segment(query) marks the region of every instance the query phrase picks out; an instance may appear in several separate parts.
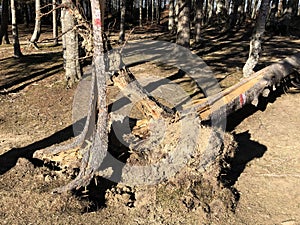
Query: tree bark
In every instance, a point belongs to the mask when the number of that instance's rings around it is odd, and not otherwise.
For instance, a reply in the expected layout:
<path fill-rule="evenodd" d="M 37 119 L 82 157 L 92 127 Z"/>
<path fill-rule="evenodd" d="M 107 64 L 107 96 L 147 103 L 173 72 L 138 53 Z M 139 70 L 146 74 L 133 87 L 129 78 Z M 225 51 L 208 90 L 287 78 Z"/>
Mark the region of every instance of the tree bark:
<path fill-rule="evenodd" d="M 12 19 L 11 17 L 12 23 L 12 31 L 13 39 L 14 53 L 14 57 L 19 58 L 23 56 L 23 55 L 20 48 L 18 32 L 17 20 L 16 15 L 15 0 L 11 0 L 11 13 Z"/>
<path fill-rule="evenodd" d="M 126 0 L 120 0 L 121 15 L 120 16 L 120 29 L 119 38 L 119 42 L 124 42 L 125 40 L 125 23 L 126 7 Z"/>
<path fill-rule="evenodd" d="M 142 9 L 143 0 L 139 0 L 139 26 L 142 27 L 142 11 L 143 7 Z"/>
<path fill-rule="evenodd" d="M 246 17 L 249 18 L 251 18 L 252 6 L 252 0 L 247 0 L 246 12 L 244 13 L 246 13 Z"/>
<path fill-rule="evenodd" d="M 182 46 L 189 48 L 190 44 L 190 4 L 191 4 L 190 0 L 180 0 L 178 1 L 179 9 L 178 21 L 177 30 L 177 36 L 176 43 Z"/>
<path fill-rule="evenodd" d="M 214 0 L 207 0 L 208 3 L 207 8 L 208 6 L 207 11 L 207 22 L 210 23 L 215 13 L 214 10 Z"/>
<path fill-rule="evenodd" d="M 254 4 L 252 10 L 251 18 L 254 19 L 256 18 L 257 10 L 258 2 L 260 1 L 256 0 L 254 2 Z"/>
<path fill-rule="evenodd" d="M 154 19 L 155 7 L 155 0 L 151 0 L 151 23 L 154 23 Z"/>
<path fill-rule="evenodd" d="M 2 6 L 1 21 L 0 38 L 0 45 L 2 44 L 3 36 L 6 44 L 10 44 L 8 36 L 8 32 L 9 14 L 9 0 L 2 0 Z"/>
<path fill-rule="evenodd" d="M 57 5 L 56 4 L 56 0 L 52 0 L 52 11 L 53 9 L 52 16 L 52 21 L 53 25 L 52 23 L 53 29 L 53 44 L 56 46 L 58 43 L 58 33 L 57 18 L 57 13 L 56 9 Z"/>
<path fill-rule="evenodd" d="M 36 43 L 38 40 L 40 36 L 41 30 L 41 12 L 40 10 L 41 4 L 40 0 L 35 0 L 35 25 L 33 34 L 30 40 L 30 43 L 36 48 L 38 48 L 37 43 Z"/>
<path fill-rule="evenodd" d="M 161 0 L 156 0 L 156 24 L 160 24 L 160 20 L 161 8 Z"/>
<path fill-rule="evenodd" d="M 219 24 L 221 24 L 227 21 L 227 19 L 228 13 L 226 8 L 225 7 L 225 0 L 217 0 L 217 7 L 216 14 L 218 21 Z"/>
<path fill-rule="evenodd" d="M 149 19 L 149 1 L 151 0 L 146 0 L 146 20 L 148 23 Z"/>
<path fill-rule="evenodd" d="M 172 31 L 170 32 L 174 31 L 175 27 L 175 23 L 174 19 L 175 21 L 174 14 L 174 0 L 169 0 L 169 14 L 168 27 L 169 31 Z"/>
<path fill-rule="evenodd" d="M 204 1 L 202 0 L 196 0 L 195 5 L 196 3 L 196 7 L 195 24 L 195 43 L 198 44 L 200 43 L 201 39 L 201 30 L 203 15 L 203 5 Z"/>
<path fill-rule="evenodd" d="M 62 3 L 66 7 L 62 8 L 61 19 L 63 38 L 62 36 L 63 42 L 63 47 L 64 51 L 63 51 L 65 74 L 66 82 L 66 86 L 69 88 L 73 87 L 73 85 L 81 79 L 81 70 L 79 61 L 78 38 L 78 36 L 75 27 L 75 23 L 74 19 L 72 15 L 69 11 L 72 7 L 72 3 L 68 0 L 63 0 Z"/>
<path fill-rule="evenodd" d="M 262 94 L 264 98 L 269 96 L 268 95 L 283 79 L 285 77 L 291 74 L 300 69 L 300 53 L 293 56 L 288 57 L 281 61 L 273 64 L 253 74 L 251 77 L 245 78 L 238 83 L 226 89 L 219 93 L 212 96 L 208 99 L 201 99 L 196 102 L 192 105 L 193 109 L 199 113 L 201 120 L 209 120 L 213 116 L 218 119 L 218 115 L 224 115 L 224 111 L 226 112 L 225 115 L 229 115 L 245 106 L 247 104 L 251 104 L 257 106 L 259 102 L 259 98 Z M 190 107 L 188 107 L 187 112 L 190 112 Z"/>
<path fill-rule="evenodd" d="M 104 48 L 102 34 L 103 23 L 102 18 L 103 11 L 101 11 L 101 7 L 99 1 L 95 0 L 92 0 L 91 5 L 92 10 L 93 32 L 93 41 L 94 51 L 92 67 L 92 92 L 89 112 L 88 113 L 88 118 L 85 127 L 86 128 L 90 129 L 90 132 L 85 132 L 85 139 L 89 144 L 81 150 L 84 150 L 81 162 L 80 171 L 77 177 L 65 186 L 55 190 L 55 192 L 64 192 L 83 187 L 88 185 L 100 166 L 107 152 L 108 144 L 107 121 L 106 89 L 105 63 L 104 58 Z"/>
<path fill-rule="evenodd" d="M 267 18 L 270 6 L 270 0 L 262 0 L 262 1 L 257 18 L 256 24 L 251 38 L 249 56 L 243 68 L 243 73 L 244 77 L 250 76 L 254 71 L 253 70 L 257 64 L 261 53 L 261 50 L 262 38 L 265 31 L 266 20 Z"/>

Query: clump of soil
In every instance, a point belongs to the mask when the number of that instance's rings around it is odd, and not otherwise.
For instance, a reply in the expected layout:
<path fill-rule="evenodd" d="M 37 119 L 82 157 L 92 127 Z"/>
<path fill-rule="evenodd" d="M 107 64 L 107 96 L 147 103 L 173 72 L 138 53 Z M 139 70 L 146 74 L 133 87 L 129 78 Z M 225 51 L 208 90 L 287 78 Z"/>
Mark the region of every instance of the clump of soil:
<path fill-rule="evenodd" d="M 231 188 L 225 187 L 219 179 L 222 172 L 227 165 L 225 159 L 233 157 L 235 151 L 236 145 L 231 134 L 226 133 L 223 137 L 220 131 L 209 127 L 203 127 L 196 118 L 187 117 L 180 121 L 164 124 L 166 133 L 164 135 L 165 139 L 158 143 L 158 131 L 162 129 L 161 125 L 157 121 L 152 135 L 145 142 L 130 146 L 132 153 L 126 161 L 132 166 L 136 165 L 143 166 L 151 165 L 153 167 L 146 177 L 141 177 L 138 172 L 133 171 L 134 175 L 130 174 L 122 178 L 127 184 L 118 183 L 116 187 L 107 191 L 106 196 L 106 203 L 108 207 L 129 207 L 139 211 L 137 220 L 146 224 L 193 224 L 197 221 L 209 224 L 220 221 L 228 221 L 233 214 L 237 201 L 237 195 L 235 190 Z M 191 127 L 191 123 L 195 123 L 197 128 L 202 130 L 197 134 L 195 139 L 191 138 L 196 131 L 192 129 L 190 131 L 182 132 L 182 126 Z M 138 182 L 146 183 L 152 181 L 157 183 L 150 185 L 129 185 L 137 182 L 135 179 L 139 179 Z M 159 165 L 163 167 L 165 176 L 161 177 Z M 177 163 L 183 163 L 178 171 L 174 171 L 176 167 Z M 168 166 L 164 165 L 162 161 L 168 161 Z M 128 173 L 132 172 L 128 169 Z"/>

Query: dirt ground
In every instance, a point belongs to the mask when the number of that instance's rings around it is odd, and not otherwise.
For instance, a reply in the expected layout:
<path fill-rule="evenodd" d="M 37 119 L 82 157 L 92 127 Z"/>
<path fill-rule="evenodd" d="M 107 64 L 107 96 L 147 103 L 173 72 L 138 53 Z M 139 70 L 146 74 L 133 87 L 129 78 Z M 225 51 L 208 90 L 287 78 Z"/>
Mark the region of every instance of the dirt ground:
<path fill-rule="evenodd" d="M 42 161 L 31 158 L 35 151 L 70 139 L 73 135 L 72 122 L 72 114 L 73 98 L 77 88 L 65 89 L 61 46 L 55 47 L 45 42 L 40 50 L 28 49 L 26 43 L 28 39 L 28 31 L 21 27 L 21 39 L 22 49 L 26 57 L 17 60 L 12 57 L 12 47 L 8 45 L 0 46 L 0 206 L 1 224 L 225 224 L 274 224 L 293 225 L 300 224 L 300 190 L 300 156 L 299 149 L 300 119 L 299 114 L 300 90 L 278 91 L 271 97 L 267 105 L 258 109 L 249 106 L 228 118 L 226 145 L 228 153 L 230 144 L 234 144 L 234 158 L 228 158 L 229 168 L 216 168 L 211 172 L 190 174 L 186 168 L 177 175 L 172 182 L 164 182 L 153 187 L 141 187 L 134 190 L 129 187 L 117 185 L 102 178 L 93 181 L 87 194 L 84 190 L 71 194 L 52 194 L 51 190 L 69 182 L 72 176 L 54 165 L 44 165 Z M 242 67 L 247 55 L 248 40 L 244 29 L 238 30 L 235 34 L 221 35 L 216 30 L 208 29 L 203 33 L 203 44 L 193 49 L 213 70 L 222 88 L 228 87 L 240 80 Z M 264 45 L 264 53 L 259 66 L 262 67 L 299 51 L 300 43 L 299 37 L 267 36 Z M 156 65 L 146 63 L 141 66 L 131 68 L 135 76 L 149 76 L 149 70 L 153 74 L 172 73 Z M 161 39 L 173 39 L 158 27 L 148 27 L 148 31 Z M 131 39 L 150 38 L 143 31 L 137 29 Z M 186 83 L 183 77 L 176 83 Z M 48 37 L 46 31 L 40 39 Z"/>

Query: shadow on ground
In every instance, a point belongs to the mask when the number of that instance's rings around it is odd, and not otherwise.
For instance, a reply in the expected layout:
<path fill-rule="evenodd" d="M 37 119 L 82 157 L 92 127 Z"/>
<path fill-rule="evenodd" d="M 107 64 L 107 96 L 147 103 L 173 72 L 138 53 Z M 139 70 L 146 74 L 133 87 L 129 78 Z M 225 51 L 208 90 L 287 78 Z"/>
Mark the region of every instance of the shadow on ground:
<path fill-rule="evenodd" d="M 13 58 L 13 57 L 2 59 L 0 61 L 1 66 L 0 77 L 0 93 L 2 92 L 7 93 L 19 91 L 23 89 L 27 86 L 35 82 L 55 74 L 63 70 L 63 63 L 62 54 L 58 52 L 53 53 L 47 53 L 35 54 L 27 55 L 21 58 Z"/>

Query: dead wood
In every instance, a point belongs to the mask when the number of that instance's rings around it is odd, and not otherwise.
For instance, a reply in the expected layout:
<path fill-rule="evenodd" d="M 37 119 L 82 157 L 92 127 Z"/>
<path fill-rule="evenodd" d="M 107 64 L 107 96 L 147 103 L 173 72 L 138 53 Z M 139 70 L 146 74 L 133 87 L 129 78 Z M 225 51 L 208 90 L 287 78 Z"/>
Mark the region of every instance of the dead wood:
<path fill-rule="evenodd" d="M 192 105 L 186 106 L 184 112 L 189 112 L 191 108 L 199 113 L 201 120 L 208 120 L 212 118 L 213 115 L 216 118 L 222 115 L 226 116 L 240 109 L 247 104 L 252 104 L 258 106 L 259 96 L 264 95 L 262 96 L 267 97 L 270 92 L 268 90 L 275 90 L 277 85 L 279 85 L 283 78 L 291 74 L 296 70 L 300 68 L 300 53 L 296 54 L 286 58 L 277 63 L 275 63 L 255 73 L 251 76 L 243 79 L 238 83 L 229 88 L 228 88 L 223 91 L 208 98 L 198 100 L 194 101 Z"/>
<path fill-rule="evenodd" d="M 152 160 L 154 159 L 158 160 L 162 157 L 165 157 L 166 153 L 173 150 L 167 149 L 163 150 L 159 148 L 153 151 L 151 149 L 152 147 L 156 148 L 155 143 L 156 136 L 152 135 L 150 139 L 145 139 L 145 134 L 149 129 L 149 124 L 158 121 L 154 127 L 157 128 L 154 133 L 160 131 L 158 124 L 164 121 L 168 121 L 169 126 L 173 126 L 171 130 L 178 130 L 177 122 L 181 120 L 187 119 L 185 123 L 192 120 L 200 126 L 200 122 L 204 120 L 208 120 L 214 117 L 220 117 L 225 116 L 241 108 L 246 104 L 250 103 L 257 105 L 259 96 L 263 94 L 265 96 L 269 95 L 267 89 L 272 88 L 281 82 L 283 78 L 294 72 L 295 69 L 299 69 L 300 65 L 300 53 L 271 65 L 242 80 L 237 84 L 223 91 L 208 98 L 195 101 L 192 106 L 187 106 L 182 112 L 178 113 L 161 103 L 147 92 L 138 82 L 128 68 L 120 69 L 112 78 L 114 85 L 118 86 L 125 96 L 133 102 L 139 102 L 140 108 L 145 118 L 137 122 L 132 134 L 139 137 L 140 141 L 131 145 L 129 148 L 138 149 L 131 157 L 130 161 L 142 160 L 145 155 Z M 99 116 L 101 109 L 99 109 L 99 98 L 98 91 L 100 86 L 99 82 L 103 82 L 99 76 L 102 72 L 97 70 L 93 65 L 90 105 L 91 106 L 83 132 L 75 140 L 72 144 L 60 147 L 56 146 L 37 152 L 34 157 L 42 157 L 45 153 L 54 155 L 79 146 L 78 150 L 82 156 L 73 160 L 76 161 L 81 160 L 80 172 L 75 179 L 64 187 L 57 189 L 57 191 L 62 192 L 82 187 L 88 185 L 90 181 L 101 164 L 106 154 L 106 150 L 102 146 L 103 140 L 107 140 L 102 136 L 108 132 L 100 129 L 104 129 Z M 209 150 L 200 150 L 203 154 L 198 168 L 204 168 L 212 162 L 217 156 L 216 152 L 221 148 L 222 143 L 215 140 L 222 140 L 222 138 L 216 139 L 217 133 L 213 130 L 209 139 L 215 144 L 209 144 Z M 189 138 L 178 138 L 181 134 L 185 135 L 190 132 L 195 132 L 188 128 L 184 128 L 186 131 L 177 135 L 172 134 L 168 138 L 172 142 L 173 138 L 179 139 L 180 149 L 185 149 L 185 146 L 188 142 Z M 138 154 L 139 150 L 144 153 L 143 157 Z M 196 138 L 193 146 L 199 145 Z M 196 114 L 201 117 L 198 120 Z M 144 151 L 149 148 L 152 151 Z M 168 163 L 173 162 L 170 159 Z M 136 159 L 134 154 L 138 157 Z"/>

